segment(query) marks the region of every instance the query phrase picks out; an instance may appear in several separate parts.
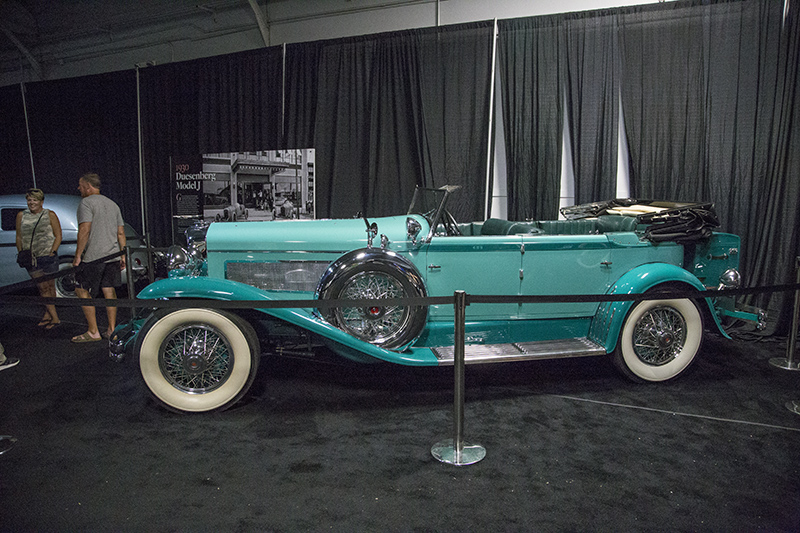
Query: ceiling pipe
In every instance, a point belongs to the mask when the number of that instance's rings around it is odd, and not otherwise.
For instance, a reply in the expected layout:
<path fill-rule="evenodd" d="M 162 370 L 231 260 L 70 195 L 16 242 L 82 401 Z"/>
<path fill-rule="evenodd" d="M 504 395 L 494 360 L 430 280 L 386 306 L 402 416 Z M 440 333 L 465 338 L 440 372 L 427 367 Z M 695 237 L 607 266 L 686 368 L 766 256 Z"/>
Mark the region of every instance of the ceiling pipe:
<path fill-rule="evenodd" d="M 248 0 L 249 3 L 255 15 L 258 26 L 265 46 L 269 47 L 270 45 L 269 25 L 264 12 L 262 12 L 258 4 L 257 0 Z"/>
<path fill-rule="evenodd" d="M 5 25 L 0 24 L 0 28 L 8 38 L 20 51 L 26 58 L 30 64 L 38 80 L 43 80 L 43 70 L 41 65 L 27 48 L 22 43 L 11 30 L 5 27 Z"/>

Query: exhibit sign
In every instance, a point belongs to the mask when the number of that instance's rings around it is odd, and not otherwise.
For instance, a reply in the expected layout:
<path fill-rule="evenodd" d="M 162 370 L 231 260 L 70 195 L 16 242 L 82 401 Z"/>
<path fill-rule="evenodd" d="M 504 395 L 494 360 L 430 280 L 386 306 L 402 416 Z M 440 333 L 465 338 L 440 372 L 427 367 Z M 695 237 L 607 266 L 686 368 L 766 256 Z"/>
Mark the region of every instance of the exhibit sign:
<path fill-rule="evenodd" d="M 184 244 L 184 231 L 196 221 L 203 219 L 204 206 L 203 201 L 203 182 L 206 177 L 213 180 L 214 176 L 205 176 L 202 171 L 202 159 L 200 155 L 171 158 L 171 200 L 173 243 Z"/>

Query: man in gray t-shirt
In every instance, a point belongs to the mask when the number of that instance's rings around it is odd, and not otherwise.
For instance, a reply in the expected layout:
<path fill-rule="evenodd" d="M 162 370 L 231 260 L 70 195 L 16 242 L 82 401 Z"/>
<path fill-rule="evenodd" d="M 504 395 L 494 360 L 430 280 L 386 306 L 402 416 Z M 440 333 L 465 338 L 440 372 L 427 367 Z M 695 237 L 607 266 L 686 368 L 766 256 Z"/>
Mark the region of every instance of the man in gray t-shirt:
<path fill-rule="evenodd" d="M 79 225 L 76 250 L 73 266 L 78 266 L 83 262 L 88 263 L 116 253 L 124 249 L 126 245 L 123 219 L 118 205 L 110 199 L 100 194 L 100 179 L 97 174 L 89 173 L 79 179 L 79 190 L 83 198 L 78 209 L 77 216 Z M 116 299 L 115 287 L 121 283 L 120 271 L 125 268 L 125 255 L 103 262 L 86 265 L 76 276 L 77 283 L 76 294 L 81 298 L 97 297 L 101 289 L 106 299 Z M 82 308 L 88 324 L 88 331 L 71 339 L 77 343 L 99 341 L 110 336 L 116 326 L 117 307 L 106 307 L 109 326 L 101 336 L 97 324 L 95 306 L 84 306 Z"/>

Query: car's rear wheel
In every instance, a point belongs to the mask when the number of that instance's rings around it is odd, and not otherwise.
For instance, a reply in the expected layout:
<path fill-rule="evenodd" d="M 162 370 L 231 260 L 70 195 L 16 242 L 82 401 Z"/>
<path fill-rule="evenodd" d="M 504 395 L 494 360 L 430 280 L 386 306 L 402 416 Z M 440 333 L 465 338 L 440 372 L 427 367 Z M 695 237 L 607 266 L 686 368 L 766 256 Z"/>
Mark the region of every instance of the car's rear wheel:
<path fill-rule="evenodd" d="M 141 374 L 148 388 L 156 400 L 171 410 L 189 412 L 205 412 L 225 409 L 236 403 L 249 389 L 257 371 L 260 354 L 259 342 L 251 325 L 237 315 L 218 310 L 190 308 L 175 310 L 160 309 L 147 321 L 139 333 L 135 350 L 138 355 Z"/>
<path fill-rule="evenodd" d="M 319 297 L 326 300 L 348 299 L 352 300 L 393 299 L 425 296 L 425 291 L 420 278 L 406 265 L 400 268 L 387 259 L 374 259 L 365 261 L 343 261 L 339 268 L 331 268 L 328 272 L 335 272 L 331 280 L 323 281 Z M 399 348 L 411 342 L 420 334 L 427 320 L 427 308 L 423 306 L 406 306 L 396 303 L 383 306 L 377 302 L 373 305 L 322 309 L 322 314 L 331 324 L 361 340 L 389 349 Z"/>
<path fill-rule="evenodd" d="M 660 382 L 675 378 L 689 368 L 700 348 L 703 337 L 703 323 L 702 314 L 694 301 L 687 299 L 675 299 L 671 300 L 647 300 L 638 302 L 631 310 L 626 318 L 613 357 L 615 365 L 626 377 L 638 382 Z"/>

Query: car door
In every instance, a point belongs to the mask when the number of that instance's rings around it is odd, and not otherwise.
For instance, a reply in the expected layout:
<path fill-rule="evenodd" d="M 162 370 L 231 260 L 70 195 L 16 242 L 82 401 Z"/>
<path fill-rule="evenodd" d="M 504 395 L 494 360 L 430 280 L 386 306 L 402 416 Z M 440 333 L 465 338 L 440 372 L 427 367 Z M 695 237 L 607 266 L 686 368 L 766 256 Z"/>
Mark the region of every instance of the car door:
<path fill-rule="evenodd" d="M 17 251 L 16 246 L 16 219 L 17 213 L 24 210 L 25 206 L 13 205 L 4 202 L 0 204 L 0 269 L 3 273 L 0 283 L 0 287 L 10 284 L 29 279 L 27 271 L 17 265 L 16 260 Z"/>
<path fill-rule="evenodd" d="M 606 235 L 527 235 L 522 237 L 524 251 L 522 255 L 521 290 L 524 295 L 556 295 L 605 294 L 611 281 L 614 264 L 612 257 L 612 248 Z M 524 304 L 520 312 L 524 318 L 567 318 L 593 316 L 599 304 L 591 302 L 581 303 L 553 302 L 555 303 Z"/>
<path fill-rule="evenodd" d="M 521 248 L 521 236 L 490 235 L 492 236 L 434 236 L 427 247 L 424 267 L 428 294 L 432 296 L 451 296 L 458 289 L 474 295 L 518 295 L 520 290 Z M 467 320 L 503 320 L 517 317 L 520 308 L 518 304 L 478 304 L 467 307 Z M 451 304 L 443 306 L 430 306 L 429 317 L 434 320 L 453 320 L 453 308 Z"/>

